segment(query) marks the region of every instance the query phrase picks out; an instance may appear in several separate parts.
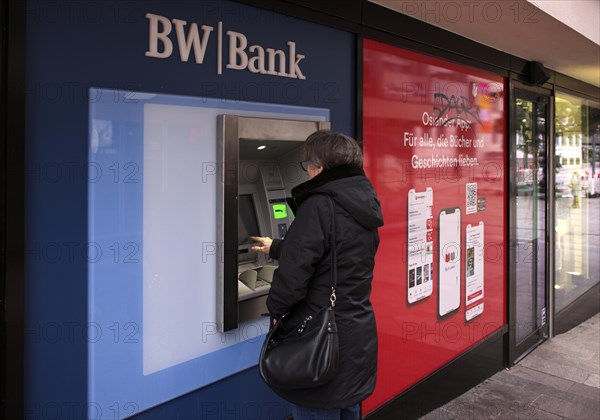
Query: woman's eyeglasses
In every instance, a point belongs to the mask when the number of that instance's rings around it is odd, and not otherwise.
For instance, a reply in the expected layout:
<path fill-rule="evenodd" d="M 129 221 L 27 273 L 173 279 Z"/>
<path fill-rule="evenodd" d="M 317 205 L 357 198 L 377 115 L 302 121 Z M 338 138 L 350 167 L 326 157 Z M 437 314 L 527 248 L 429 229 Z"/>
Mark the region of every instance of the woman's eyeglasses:
<path fill-rule="evenodd" d="M 302 169 L 302 170 L 306 172 L 308 168 L 309 161 L 300 161 L 299 163 Z"/>

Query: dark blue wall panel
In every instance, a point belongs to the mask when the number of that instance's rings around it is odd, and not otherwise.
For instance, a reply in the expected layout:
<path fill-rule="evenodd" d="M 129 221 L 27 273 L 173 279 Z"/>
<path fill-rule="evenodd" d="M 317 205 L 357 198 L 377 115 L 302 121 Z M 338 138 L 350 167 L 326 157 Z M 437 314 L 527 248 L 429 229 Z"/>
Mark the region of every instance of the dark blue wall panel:
<path fill-rule="evenodd" d="M 326 108 L 330 109 L 333 128 L 353 134 L 355 119 L 355 44 L 353 35 L 266 11 L 226 1 L 59 1 L 27 0 L 26 227 L 26 340 L 25 345 L 26 417 L 35 419 L 58 418 L 83 418 L 88 410 L 87 350 L 89 340 L 114 339 L 114 332 L 107 325 L 101 330 L 88 324 L 87 252 L 89 247 L 87 227 L 88 89 L 92 87 L 141 91 Z M 170 58 L 162 60 L 144 56 L 148 46 L 148 22 L 146 12 L 213 26 L 222 20 L 224 29 L 244 33 L 250 43 L 285 50 L 287 41 L 295 40 L 298 52 L 307 56 L 300 64 L 307 81 L 224 69 L 223 75 L 216 75 L 216 42 L 210 41 L 204 65 L 180 61 L 176 50 Z M 279 405 L 279 400 L 262 385 L 254 368 L 145 414 L 146 418 L 190 418 L 188 410 L 194 413 L 219 406 L 221 411 L 240 403 L 240 418 L 252 415 L 241 407 L 258 402 L 264 414 L 270 401 Z M 112 418 L 127 411 L 127 401 L 116 401 L 112 411 L 102 413 L 102 417 Z M 261 397 L 245 397 L 248 388 Z"/>
<path fill-rule="evenodd" d="M 251 368 L 233 377 L 222 380 L 217 383 L 171 401 L 163 405 L 144 412 L 134 417 L 137 420 L 193 419 L 198 420 L 221 419 L 235 419 L 256 420 L 275 419 L 282 420 L 291 415 L 290 407 L 285 401 L 278 398 L 271 392 L 261 379 L 257 368 Z"/>

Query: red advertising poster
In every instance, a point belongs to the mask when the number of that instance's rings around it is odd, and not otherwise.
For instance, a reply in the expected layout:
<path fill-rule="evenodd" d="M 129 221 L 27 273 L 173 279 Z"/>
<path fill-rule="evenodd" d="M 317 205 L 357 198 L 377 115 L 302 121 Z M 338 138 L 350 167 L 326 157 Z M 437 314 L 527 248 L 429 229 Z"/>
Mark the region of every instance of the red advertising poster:
<path fill-rule="evenodd" d="M 377 256 L 372 296 L 377 318 L 380 348 L 378 381 L 376 391 L 364 404 L 365 412 L 372 411 L 452 360 L 485 338 L 501 340 L 495 334 L 505 323 L 505 224 L 506 220 L 505 205 L 505 85 L 502 77 L 365 39 L 364 46 L 364 144 L 365 168 L 381 199 L 385 224 L 380 230 L 381 242 Z"/>

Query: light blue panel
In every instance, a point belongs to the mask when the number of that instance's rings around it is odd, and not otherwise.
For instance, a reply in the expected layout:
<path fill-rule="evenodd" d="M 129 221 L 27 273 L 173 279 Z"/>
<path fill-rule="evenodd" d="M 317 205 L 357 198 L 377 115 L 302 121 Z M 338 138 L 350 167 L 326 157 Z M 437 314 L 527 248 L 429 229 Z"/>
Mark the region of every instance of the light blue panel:
<path fill-rule="evenodd" d="M 89 272 L 89 323 L 88 327 L 89 355 L 89 417 L 94 418 L 123 418 L 234 374 L 255 365 L 268 323 L 265 318 L 243 324 L 236 330 L 223 334 L 216 332 L 216 281 L 217 265 L 220 261 L 216 230 L 218 177 L 216 168 L 217 114 L 307 120 L 329 120 L 329 111 L 324 109 L 100 89 L 91 89 L 89 108 L 89 220 L 88 268 Z"/>

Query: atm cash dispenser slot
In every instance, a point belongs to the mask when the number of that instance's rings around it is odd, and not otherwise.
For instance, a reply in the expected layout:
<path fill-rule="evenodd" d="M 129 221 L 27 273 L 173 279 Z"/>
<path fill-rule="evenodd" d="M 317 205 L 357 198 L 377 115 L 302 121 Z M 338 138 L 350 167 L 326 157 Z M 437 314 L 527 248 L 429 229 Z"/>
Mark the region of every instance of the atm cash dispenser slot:
<path fill-rule="evenodd" d="M 251 250 L 256 244 L 249 238 L 253 236 L 267 236 L 273 238 L 284 238 L 293 219 L 291 189 L 307 179 L 299 164 L 303 157 L 302 145 L 306 138 L 316 130 L 330 128 L 330 122 L 269 119 L 222 115 L 218 117 L 218 157 L 221 182 L 218 191 L 218 234 L 224 250 L 222 262 L 219 266 L 217 292 L 217 319 L 220 331 L 227 331 L 238 327 L 239 323 L 267 314 L 266 300 L 278 262 L 262 253 Z"/>

